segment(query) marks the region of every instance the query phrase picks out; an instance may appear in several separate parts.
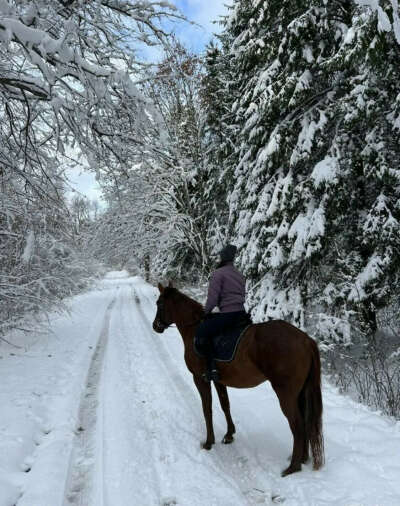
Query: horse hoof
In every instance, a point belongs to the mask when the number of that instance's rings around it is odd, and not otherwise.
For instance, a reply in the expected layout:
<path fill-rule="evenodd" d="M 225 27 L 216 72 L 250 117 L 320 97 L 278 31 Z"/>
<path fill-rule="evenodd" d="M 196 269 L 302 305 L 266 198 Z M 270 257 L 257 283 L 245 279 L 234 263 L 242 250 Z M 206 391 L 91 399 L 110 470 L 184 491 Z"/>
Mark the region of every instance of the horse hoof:
<path fill-rule="evenodd" d="M 206 450 L 211 450 L 212 447 L 214 443 L 209 442 L 205 441 L 207 442 L 202 443 L 201 447 Z"/>
<path fill-rule="evenodd" d="M 225 444 L 229 444 L 233 443 L 234 439 L 234 437 L 232 436 L 224 436 L 223 440 L 222 438 L 222 443 Z"/>
<path fill-rule="evenodd" d="M 297 472 L 301 471 L 301 465 L 290 465 L 288 468 L 283 471 L 282 470 L 281 476 L 284 477 L 294 473 Z"/>

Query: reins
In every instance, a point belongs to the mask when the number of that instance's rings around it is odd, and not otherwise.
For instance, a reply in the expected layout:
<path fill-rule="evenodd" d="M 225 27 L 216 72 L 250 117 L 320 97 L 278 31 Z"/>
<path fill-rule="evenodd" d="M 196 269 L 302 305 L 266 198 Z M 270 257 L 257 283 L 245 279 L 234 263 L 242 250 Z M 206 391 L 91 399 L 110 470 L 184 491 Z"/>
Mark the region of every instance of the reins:
<path fill-rule="evenodd" d="M 171 327 L 177 327 L 177 324 L 173 322 L 172 322 L 169 324 L 167 324 L 162 316 L 159 316 L 159 321 L 164 328 L 165 329 L 167 329 Z M 197 325 L 201 322 L 201 318 L 198 319 L 190 323 L 184 324 L 183 324 L 178 325 L 182 328 L 186 328 L 191 327 Z"/>
<path fill-rule="evenodd" d="M 201 322 L 201 318 L 193 322 L 188 324 L 180 325 L 180 326 L 184 328 L 193 326 L 199 324 Z M 176 324 L 175 325 L 176 327 Z"/>
<path fill-rule="evenodd" d="M 161 324 L 164 328 L 165 329 L 167 329 L 174 326 L 177 327 L 176 323 L 172 322 L 169 324 L 166 323 L 164 319 L 164 300 L 163 300 L 158 303 L 159 311 L 161 314 L 158 315 L 158 319 Z M 184 324 L 180 324 L 178 325 L 182 328 L 186 328 L 191 327 L 197 325 L 201 322 L 202 318 L 203 317 L 201 317 L 192 322 Z"/>

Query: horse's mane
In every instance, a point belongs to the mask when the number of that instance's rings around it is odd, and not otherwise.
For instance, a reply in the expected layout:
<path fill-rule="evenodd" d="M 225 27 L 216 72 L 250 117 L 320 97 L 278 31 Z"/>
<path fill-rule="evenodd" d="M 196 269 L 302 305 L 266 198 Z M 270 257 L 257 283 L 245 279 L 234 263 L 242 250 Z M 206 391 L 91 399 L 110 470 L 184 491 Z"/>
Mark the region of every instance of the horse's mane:
<path fill-rule="evenodd" d="M 177 301 L 187 302 L 188 303 L 192 305 L 195 310 L 199 313 L 204 314 L 204 307 L 198 302 L 194 300 L 185 294 L 184 294 L 175 288 L 173 287 L 165 287 L 163 294 L 165 298 L 173 298 Z"/>

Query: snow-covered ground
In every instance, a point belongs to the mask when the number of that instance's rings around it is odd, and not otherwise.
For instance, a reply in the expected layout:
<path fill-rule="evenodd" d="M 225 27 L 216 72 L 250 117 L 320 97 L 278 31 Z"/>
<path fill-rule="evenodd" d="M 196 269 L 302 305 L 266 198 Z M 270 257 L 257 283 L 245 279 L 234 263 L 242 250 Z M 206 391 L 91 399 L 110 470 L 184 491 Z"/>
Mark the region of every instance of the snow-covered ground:
<path fill-rule="evenodd" d="M 168 506 L 227 506 L 283 503 L 287 505 L 314 506 L 400 506 L 400 424 L 382 417 L 340 395 L 326 381 L 324 386 L 326 465 L 317 473 L 308 464 L 303 471 L 285 478 L 279 477 L 291 450 L 292 438 L 274 393 L 268 384 L 249 390 L 230 390 L 232 413 L 237 428 L 236 441 L 231 445 L 216 444 L 210 452 L 199 449 L 205 430 L 199 397 L 183 361 L 183 347 L 176 329 L 170 329 L 160 336 L 151 331 L 157 290 L 136 277 L 129 278 L 125 273 L 110 273 L 95 290 L 72 299 L 70 303 L 71 315 L 51 317 L 51 333 L 25 336 L 16 334 L 9 337 L 19 348 L 0 343 L 0 506 Z M 217 402 L 214 402 L 214 421 L 217 439 L 225 434 L 225 421 Z"/>

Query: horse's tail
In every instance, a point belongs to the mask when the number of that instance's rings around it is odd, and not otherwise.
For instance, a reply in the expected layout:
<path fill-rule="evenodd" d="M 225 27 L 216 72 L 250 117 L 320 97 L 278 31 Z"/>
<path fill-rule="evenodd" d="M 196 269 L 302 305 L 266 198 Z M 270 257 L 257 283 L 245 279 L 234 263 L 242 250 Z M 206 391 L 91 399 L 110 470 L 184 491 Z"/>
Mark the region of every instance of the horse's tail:
<path fill-rule="evenodd" d="M 324 463 L 324 443 L 322 429 L 322 414 L 323 408 L 321 390 L 321 367 L 319 350 L 315 341 L 311 339 L 312 361 L 309 373 L 304 387 L 305 401 L 305 426 L 306 436 L 310 444 L 313 460 L 313 468 L 317 471 Z"/>

